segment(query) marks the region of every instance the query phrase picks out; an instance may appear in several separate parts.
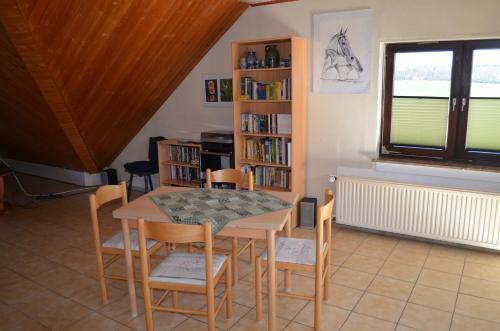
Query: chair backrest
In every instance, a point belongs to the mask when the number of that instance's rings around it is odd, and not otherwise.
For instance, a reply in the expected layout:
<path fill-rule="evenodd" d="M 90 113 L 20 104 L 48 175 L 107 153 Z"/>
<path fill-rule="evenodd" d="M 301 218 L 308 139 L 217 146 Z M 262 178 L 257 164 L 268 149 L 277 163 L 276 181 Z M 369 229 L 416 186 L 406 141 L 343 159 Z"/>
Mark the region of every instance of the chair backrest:
<path fill-rule="evenodd" d="M 155 164 L 158 164 L 158 142 L 161 141 L 166 140 L 166 138 L 162 136 L 158 136 L 156 137 L 150 137 L 149 140 L 149 146 L 148 155 L 149 161 Z"/>
<path fill-rule="evenodd" d="M 219 183 L 226 183 L 235 184 L 237 189 L 244 187 L 248 188 L 249 191 L 253 191 L 253 174 L 251 170 L 245 174 L 241 171 L 237 169 L 224 169 L 215 171 L 211 171 L 211 169 L 207 169 L 206 172 L 207 188 L 211 188 L 212 184 Z"/>
<path fill-rule="evenodd" d="M 98 217 L 97 210 L 107 203 L 114 200 L 121 198 L 122 205 L 127 205 L 127 193 L 126 184 L 123 180 L 119 185 L 105 185 L 98 188 L 95 193 L 89 195 L 90 210 L 91 218 L 92 225 L 94 233 L 94 237 L 96 244 L 100 246 L 100 240 L 101 242 L 100 234 Z"/>
<path fill-rule="evenodd" d="M 150 239 L 154 239 L 161 242 L 180 243 L 203 242 L 204 246 L 206 281 L 207 288 L 213 286 L 212 267 L 213 269 L 212 242 L 212 228 L 210 220 L 204 221 L 202 225 L 194 225 L 176 224 L 165 222 L 155 222 L 149 221 L 145 222 L 144 219 L 139 219 L 137 223 L 138 234 L 141 265 L 142 278 L 148 287 L 148 278 L 151 271 L 148 261 L 147 253 L 146 238 Z"/>
<path fill-rule="evenodd" d="M 331 228 L 332 214 L 334 203 L 334 197 L 333 192 L 329 189 L 325 189 L 325 201 L 323 206 L 317 207 L 316 214 L 316 261 L 319 261 L 319 259 L 323 250 L 323 246 L 326 241 L 327 244 L 327 249 L 330 250 L 331 248 Z"/>

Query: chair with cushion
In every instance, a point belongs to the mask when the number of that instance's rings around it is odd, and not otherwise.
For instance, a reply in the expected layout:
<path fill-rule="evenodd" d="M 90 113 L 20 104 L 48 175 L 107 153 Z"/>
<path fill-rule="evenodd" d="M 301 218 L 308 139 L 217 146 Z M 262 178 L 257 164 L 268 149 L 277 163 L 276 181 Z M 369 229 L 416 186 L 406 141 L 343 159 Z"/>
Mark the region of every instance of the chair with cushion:
<path fill-rule="evenodd" d="M 153 312 L 157 311 L 206 316 L 208 320 L 208 330 L 215 330 L 215 319 L 225 303 L 227 319 L 232 317 L 231 259 L 224 255 L 212 255 L 212 242 L 211 223 L 207 220 L 201 225 L 176 224 L 164 222 L 146 222 L 142 219 L 138 219 L 138 228 L 145 311 L 146 327 L 148 331 L 153 330 Z M 152 238 L 160 242 L 179 243 L 188 243 L 193 242 L 204 243 L 203 253 L 172 252 L 152 270 L 148 261 L 147 238 Z M 180 293 L 185 292 L 201 294 L 207 294 L 207 311 L 192 310 L 186 307 L 180 307 L 178 297 Z M 215 287 L 224 274 L 225 278 L 225 291 L 219 295 L 219 304 L 215 304 Z M 162 295 L 155 301 L 154 290 L 163 290 Z M 170 296 L 172 297 L 171 306 L 166 306 L 161 304 Z"/>
<path fill-rule="evenodd" d="M 123 235 L 121 231 L 102 242 L 100 224 L 98 213 L 99 209 L 104 205 L 114 200 L 121 199 L 122 205 L 127 204 L 127 191 L 125 182 L 121 182 L 120 185 L 106 185 L 97 189 L 97 191 L 89 196 L 91 220 L 92 224 L 96 252 L 99 282 L 101 293 L 101 298 L 104 305 L 108 303 L 106 284 L 105 280 L 106 278 L 126 281 L 128 277 L 119 275 L 105 274 L 105 269 L 107 268 L 125 254 L 124 248 Z M 131 230 L 131 245 L 133 256 L 139 257 L 139 244 L 136 230 Z M 151 255 L 161 248 L 161 243 L 148 239 L 147 246 L 148 251 L 147 255 L 149 260 Z M 110 255 L 112 256 L 105 264 L 103 255 Z"/>
<path fill-rule="evenodd" d="M 253 191 L 253 174 L 250 170 L 246 175 L 239 170 L 235 169 L 225 169 L 214 171 L 207 169 L 206 172 L 207 188 L 212 188 L 212 185 L 220 183 L 236 185 L 236 189 L 246 188 L 250 191 Z M 233 278 L 235 283 L 237 283 L 239 279 L 238 270 L 238 257 L 249 247 L 250 261 L 253 264 L 255 260 L 255 240 L 249 237 L 246 244 L 240 248 L 238 248 L 238 238 L 234 237 L 230 237 L 232 240 L 232 248 L 231 253 L 233 261 Z M 216 237 L 227 237 L 223 235 L 219 235 Z"/>
<path fill-rule="evenodd" d="M 331 242 L 331 226 L 332 212 L 334 201 L 334 197 L 331 190 L 326 190 L 325 199 L 325 203 L 322 207 L 318 207 L 316 213 L 316 240 L 281 237 L 276 238 L 276 266 L 278 270 L 291 270 L 315 273 L 315 292 L 313 296 L 309 296 L 293 293 L 286 291 L 277 291 L 277 295 L 314 301 L 314 330 L 319 331 L 320 327 L 321 305 L 322 300 L 327 300 L 329 295 L 329 276 L 331 253 L 330 254 Z M 256 319 L 260 320 L 262 316 L 262 265 L 267 262 L 267 249 L 261 256 L 256 259 L 255 271 L 256 283 Z"/>
<path fill-rule="evenodd" d="M 149 147 L 148 156 L 149 160 L 129 162 L 123 165 L 125 169 L 130 175 L 127 198 L 130 200 L 130 196 L 132 189 L 132 184 L 134 175 L 141 177 L 144 177 L 145 192 L 148 192 L 148 184 L 150 190 L 153 190 L 153 186 L 152 182 L 151 175 L 158 173 L 158 148 L 157 143 L 160 141 L 167 140 L 163 137 L 160 136 L 156 137 L 149 137 Z"/>

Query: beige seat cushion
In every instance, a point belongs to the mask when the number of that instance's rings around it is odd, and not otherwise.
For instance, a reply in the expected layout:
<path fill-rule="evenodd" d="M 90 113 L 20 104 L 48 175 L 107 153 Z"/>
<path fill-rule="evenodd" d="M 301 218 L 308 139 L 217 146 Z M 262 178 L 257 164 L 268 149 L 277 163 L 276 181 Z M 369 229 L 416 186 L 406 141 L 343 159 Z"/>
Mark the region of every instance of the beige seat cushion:
<path fill-rule="evenodd" d="M 206 285 L 205 257 L 203 253 L 190 253 L 174 252 L 166 257 L 151 273 L 149 279 L 150 281 L 159 282 L 178 283 L 194 285 Z M 225 255 L 213 255 L 213 277 L 217 274 L 223 266 L 227 258 Z"/>
<path fill-rule="evenodd" d="M 110 248 L 124 249 L 123 235 L 122 231 L 108 239 L 103 243 L 103 247 Z M 131 249 L 135 251 L 139 251 L 139 246 L 138 235 L 137 231 L 133 229 L 130 230 L 131 244 Z M 151 239 L 146 239 L 146 245 L 148 249 L 155 245 L 158 241 Z"/>
<path fill-rule="evenodd" d="M 298 238 L 276 237 L 276 261 L 279 262 L 299 264 L 314 265 L 316 264 L 316 241 L 307 239 Z M 267 249 L 261 254 L 261 259 L 267 260 Z M 323 246 L 323 251 L 326 247 L 326 241 Z"/>

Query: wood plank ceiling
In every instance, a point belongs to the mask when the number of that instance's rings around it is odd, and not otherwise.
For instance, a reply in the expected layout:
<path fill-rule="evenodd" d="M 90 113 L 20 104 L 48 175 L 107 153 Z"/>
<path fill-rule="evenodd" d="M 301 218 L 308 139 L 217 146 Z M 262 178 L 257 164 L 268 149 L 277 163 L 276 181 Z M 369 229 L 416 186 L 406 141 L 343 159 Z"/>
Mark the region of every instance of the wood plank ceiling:
<path fill-rule="evenodd" d="M 0 156 L 93 172 L 97 171 L 110 164 L 212 46 L 243 12 L 249 6 L 236 0 L 92 0 L 78 1 L 56 0 L 1 0 L 0 5 L 0 108 Z"/>

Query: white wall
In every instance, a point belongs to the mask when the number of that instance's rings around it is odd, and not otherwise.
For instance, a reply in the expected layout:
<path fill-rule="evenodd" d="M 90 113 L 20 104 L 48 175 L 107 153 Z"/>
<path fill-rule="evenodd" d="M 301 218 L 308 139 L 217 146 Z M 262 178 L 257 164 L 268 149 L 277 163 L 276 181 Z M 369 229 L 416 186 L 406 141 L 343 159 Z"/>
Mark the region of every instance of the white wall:
<path fill-rule="evenodd" d="M 386 42 L 500 37 L 500 24 L 498 18 L 500 11 L 500 0 L 352 0 L 348 1 L 328 0 L 303 0 L 294 2 L 258 7 L 248 9 L 193 70 L 154 116 L 111 165 L 121 171 L 125 162 L 147 158 L 147 140 L 149 136 L 163 135 L 172 138 L 198 138 L 201 131 L 232 128 L 232 109 L 204 107 L 202 101 L 202 73 L 230 73 L 230 41 L 284 35 L 295 35 L 307 38 L 309 44 L 308 63 L 308 118 L 307 195 L 320 197 L 324 188 L 328 186 L 327 178 L 329 174 L 337 174 L 340 168 L 344 172 L 366 174 L 374 168 L 372 160 L 377 157 L 380 131 L 380 60 L 381 44 Z M 373 8 L 372 65 L 372 81 L 369 94 L 321 95 L 312 93 L 312 17 L 313 13 L 358 9 Z M 415 176 L 405 174 L 400 180 L 418 181 Z M 488 185 L 484 189 L 500 191 L 500 187 Z M 481 188 L 481 183 L 474 183 L 474 189 Z M 469 186 L 458 181 L 455 186 Z"/>

